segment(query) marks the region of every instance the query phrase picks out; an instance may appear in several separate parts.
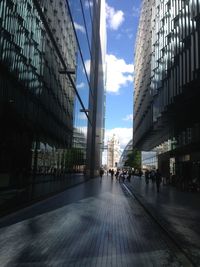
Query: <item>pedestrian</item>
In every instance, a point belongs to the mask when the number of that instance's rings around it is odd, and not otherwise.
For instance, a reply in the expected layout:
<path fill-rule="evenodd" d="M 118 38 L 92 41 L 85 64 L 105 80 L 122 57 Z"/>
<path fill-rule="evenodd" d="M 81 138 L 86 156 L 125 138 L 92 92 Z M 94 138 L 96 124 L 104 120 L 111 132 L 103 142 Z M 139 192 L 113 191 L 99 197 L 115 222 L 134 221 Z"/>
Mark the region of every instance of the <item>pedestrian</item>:
<path fill-rule="evenodd" d="M 149 171 L 148 168 L 145 172 L 145 181 L 147 185 L 149 182 Z"/>
<path fill-rule="evenodd" d="M 100 172 L 100 176 L 102 179 L 104 172 L 104 171 L 101 167 Z"/>
<path fill-rule="evenodd" d="M 127 178 L 128 182 L 130 182 L 132 173 L 131 169 L 128 170 L 128 174 Z"/>
<path fill-rule="evenodd" d="M 119 178 L 119 170 L 118 168 L 115 174 L 116 180 L 120 179 Z"/>
<path fill-rule="evenodd" d="M 112 169 L 110 173 L 111 173 L 111 178 L 113 179 L 114 174 L 114 170 Z"/>
<path fill-rule="evenodd" d="M 140 169 L 138 173 L 138 176 L 141 178 L 143 174 L 142 170 Z"/>
<path fill-rule="evenodd" d="M 119 177 L 119 182 L 124 182 L 125 178 L 124 177 L 124 173 L 125 172 L 121 171 Z"/>
<path fill-rule="evenodd" d="M 156 173 L 154 169 L 153 168 L 150 172 L 150 178 L 152 181 L 153 184 L 155 181 L 155 179 Z"/>
<path fill-rule="evenodd" d="M 158 193 L 160 190 L 160 184 L 162 179 L 161 178 L 161 174 L 159 170 L 157 169 L 155 174 L 155 178 L 157 190 Z"/>
<path fill-rule="evenodd" d="M 125 170 L 123 170 L 122 180 L 124 184 L 124 182 L 126 177 L 127 171 Z"/>

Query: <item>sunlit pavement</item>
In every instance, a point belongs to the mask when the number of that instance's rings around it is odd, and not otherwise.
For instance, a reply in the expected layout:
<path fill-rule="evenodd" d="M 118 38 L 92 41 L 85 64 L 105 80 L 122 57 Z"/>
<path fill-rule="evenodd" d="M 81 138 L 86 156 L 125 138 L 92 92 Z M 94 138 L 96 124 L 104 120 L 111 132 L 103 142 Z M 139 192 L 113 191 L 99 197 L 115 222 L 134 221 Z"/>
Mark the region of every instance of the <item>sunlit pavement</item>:
<path fill-rule="evenodd" d="M 160 193 L 157 193 L 156 189 L 156 185 L 151 183 L 151 181 L 146 185 L 144 178 L 140 178 L 136 176 L 131 178 L 131 183 L 125 182 L 128 187 L 144 205 L 150 212 L 165 228 L 176 240 L 180 245 L 193 259 L 197 264 L 197 266 L 200 266 L 200 193 L 188 192 L 182 192 L 173 187 L 169 185 L 161 185 Z"/>
<path fill-rule="evenodd" d="M 171 246 L 159 228 L 139 204 L 124 191 L 119 183 L 110 179 L 110 177 L 104 177 L 103 179 L 97 178 L 79 186 L 69 189 L 62 193 L 45 201 L 41 202 L 5 218 L 0 220 L 0 266 L 74 266 L 146 266 L 181 266 L 179 263 Z"/>

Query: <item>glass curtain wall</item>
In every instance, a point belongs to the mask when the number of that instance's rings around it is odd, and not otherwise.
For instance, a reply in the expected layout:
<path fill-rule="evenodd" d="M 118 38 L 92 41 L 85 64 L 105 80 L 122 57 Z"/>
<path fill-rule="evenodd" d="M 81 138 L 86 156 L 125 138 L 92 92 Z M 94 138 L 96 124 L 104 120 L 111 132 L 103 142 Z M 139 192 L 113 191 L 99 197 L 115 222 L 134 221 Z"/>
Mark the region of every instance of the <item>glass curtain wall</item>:
<path fill-rule="evenodd" d="M 195 0 L 182 1 L 166 0 L 160 1 L 143 1 L 143 5 L 137 39 L 135 69 L 136 73 L 135 77 L 134 138 L 134 145 L 141 149 L 148 150 L 164 148 L 158 159 L 158 165 L 163 166 L 163 172 L 166 177 L 170 175 L 170 168 L 165 166 L 170 166 L 170 160 L 174 160 L 176 167 L 176 175 L 179 176 L 179 180 L 187 180 L 188 185 L 195 178 L 200 184 L 200 166 L 199 162 L 200 158 L 199 147 L 200 139 L 199 135 L 200 129 L 200 122 L 199 115 L 200 111 L 199 100 L 200 95 L 199 91 L 200 73 L 199 65 L 200 61 L 199 52 L 200 30 L 200 2 Z M 145 48 L 145 43 L 148 44 L 149 52 Z M 145 71 L 147 67 L 150 73 Z M 146 26 L 151 24 L 151 28 Z"/>
<path fill-rule="evenodd" d="M 26 189 L 31 187 L 33 183 L 46 182 L 54 179 L 69 172 L 71 167 L 69 163 L 68 150 L 71 149 L 73 132 L 73 118 L 75 98 L 75 92 L 71 82 L 67 75 L 60 75 L 63 68 L 62 59 L 66 64 L 69 69 L 75 70 L 75 74 L 71 76 L 71 80 L 75 82 L 76 78 L 77 54 L 77 45 L 66 1 L 44 1 L 20 0 L 14 1 L 2 0 L 0 3 L 0 45 L 0 100 L 1 104 L 0 113 L 1 126 L 0 135 L 0 185 L 1 189 L 10 189 L 17 190 L 21 189 L 25 194 L 29 194 Z M 26 195 L 26 199 L 30 197 Z"/>
<path fill-rule="evenodd" d="M 69 3 L 77 40 L 79 50 L 78 55 L 78 65 L 77 78 L 76 82 L 78 91 L 84 104 L 85 114 L 81 113 L 77 114 L 80 109 L 84 111 L 82 108 L 77 106 L 77 112 L 75 116 L 75 136 L 79 135 L 87 137 L 84 144 L 78 143 L 76 142 L 77 138 L 74 139 L 74 146 L 87 147 L 87 151 L 86 155 L 87 159 L 86 169 L 87 173 L 91 177 L 98 174 L 98 170 L 101 165 L 101 157 L 102 153 L 101 149 L 101 145 L 103 141 L 104 130 L 105 96 L 104 92 L 105 84 L 105 53 L 106 49 L 105 14 L 105 0 L 94 1 L 84 0 L 74 1 L 70 0 Z"/>
<path fill-rule="evenodd" d="M 76 80 L 76 86 L 77 90 L 82 102 L 82 105 L 77 97 L 75 101 L 74 118 L 74 124 L 73 147 L 72 149 L 75 156 L 74 172 L 86 172 L 86 159 L 88 124 L 91 125 L 91 120 L 87 121 L 90 116 L 89 111 L 89 98 L 92 94 L 92 90 L 90 82 L 90 66 L 92 58 L 91 52 L 92 32 L 92 27 L 93 20 L 92 15 L 93 5 L 92 1 L 72 1 L 68 1 L 71 16 L 75 32 L 77 44 L 77 57 Z"/>
<path fill-rule="evenodd" d="M 91 61 L 95 59 L 92 55 L 92 49 L 91 45 L 96 46 L 93 33 L 94 22 L 93 15 L 93 10 L 98 9 L 97 1 L 82 0 L 78 1 L 54 0 L 0 0 L 0 112 L 0 120 L 1 124 L 0 135 L 0 188 L 24 191 L 24 199 L 32 199 L 32 191 L 37 191 L 41 196 L 42 190 L 48 192 L 62 189 L 58 187 L 49 190 L 39 189 L 29 190 L 36 183 L 53 181 L 65 177 L 68 173 L 85 171 L 88 127 L 92 127 L 92 116 L 89 111 L 89 102 L 94 96 L 94 86 L 91 86 L 90 70 Z"/>

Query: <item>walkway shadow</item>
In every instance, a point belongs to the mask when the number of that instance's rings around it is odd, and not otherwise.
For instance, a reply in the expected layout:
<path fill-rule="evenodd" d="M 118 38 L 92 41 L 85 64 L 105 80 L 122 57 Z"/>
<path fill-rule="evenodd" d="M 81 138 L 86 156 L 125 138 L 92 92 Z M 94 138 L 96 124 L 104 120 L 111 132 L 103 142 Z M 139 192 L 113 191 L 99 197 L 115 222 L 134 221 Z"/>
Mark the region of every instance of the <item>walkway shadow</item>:
<path fill-rule="evenodd" d="M 99 177 L 96 178 L 91 180 L 72 188 L 70 188 L 65 191 L 47 199 L 43 201 L 37 203 L 16 213 L 12 214 L 0 219 L 0 228 L 8 226 L 37 216 L 60 208 L 70 204 L 78 202 L 81 200 L 92 197 L 95 197 L 101 193 L 102 186 L 105 186 L 104 183 L 106 183 L 106 190 L 109 191 L 109 190 L 111 186 L 106 179 L 103 179 L 101 183 L 99 181 Z"/>
<path fill-rule="evenodd" d="M 27 235 L 23 237 L 28 240 L 24 243 L 28 245 L 24 247 L 24 248 L 14 261 L 10 262 L 8 266 L 20 266 L 18 267 L 25 266 L 40 266 L 45 267 L 49 266 L 45 263 L 47 260 L 47 254 L 46 254 L 40 249 L 40 245 L 39 241 L 40 237 L 41 229 L 37 220 L 38 219 L 30 219 L 27 225 Z"/>

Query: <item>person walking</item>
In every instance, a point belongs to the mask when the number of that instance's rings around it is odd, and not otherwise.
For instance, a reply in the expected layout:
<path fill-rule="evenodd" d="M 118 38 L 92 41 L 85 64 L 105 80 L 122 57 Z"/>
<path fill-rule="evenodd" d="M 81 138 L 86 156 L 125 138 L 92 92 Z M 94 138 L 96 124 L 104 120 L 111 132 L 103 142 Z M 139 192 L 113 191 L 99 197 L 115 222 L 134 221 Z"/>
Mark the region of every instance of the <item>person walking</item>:
<path fill-rule="evenodd" d="M 160 172 L 157 168 L 155 175 L 155 178 L 157 190 L 158 193 L 160 190 L 161 177 L 161 173 Z"/>
<path fill-rule="evenodd" d="M 155 181 L 155 179 L 156 173 L 154 169 L 151 170 L 149 175 L 152 182 L 153 184 Z"/>
<path fill-rule="evenodd" d="M 119 178 L 119 170 L 118 168 L 115 174 L 116 180 L 120 179 Z"/>
<path fill-rule="evenodd" d="M 145 181 L 147 185 L 149 182 L 149 176 L 150 174 L 148 168 L 145 172 Z"/>
<path fill-rule="evenodd" d="M 114 173 L 114 169 L 112 169 L 110 173 L 111 173 L 111 179 L 113 179 Z"/>
<path fill-rule="evenodd" d="M 102 179 L 104 172 L 104 171 L 101 167 L 100 172 L 100 176 Z"/>
<path fill-rule="evenodd" d="M 132 173 L 132 170 L 130 168 L 128 171 L 128 174 L 127 178 L 128 182 L 130 182 Z"/>
<path fill-rule="evenodd" d="M 139 169 L 138 176 L 141 178 L 143 174 L 143 173 L 141 169 Z"/>

